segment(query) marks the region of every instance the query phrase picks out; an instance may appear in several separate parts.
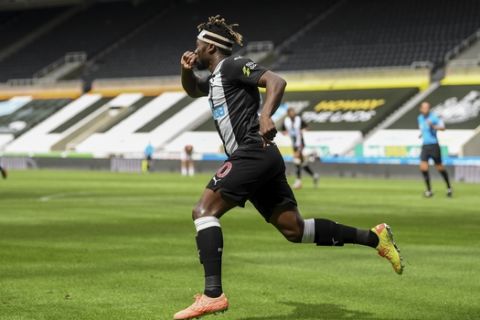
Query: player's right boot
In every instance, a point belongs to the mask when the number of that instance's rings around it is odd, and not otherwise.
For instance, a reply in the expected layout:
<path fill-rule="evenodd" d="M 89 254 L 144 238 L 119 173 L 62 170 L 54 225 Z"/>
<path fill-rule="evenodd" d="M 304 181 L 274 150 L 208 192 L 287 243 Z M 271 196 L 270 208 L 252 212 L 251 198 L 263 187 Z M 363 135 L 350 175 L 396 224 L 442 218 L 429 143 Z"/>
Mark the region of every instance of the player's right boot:
<path fill-rule="evenodd" d="M 376 248 L 379 255 L 389 260 L 397 274 L 402 274 L 404 267 L 400 253 L 400 251 L 393 239 L 393 234 L 392 234 L 390 226 L 384 223 L 378 225 L 371 229 L 374 233 L 378 236 L 379 242 Z"/>
<path fill-rule="evenodd" d="M 453 198 L 453 190 L 450 188 L 448 188 L 447 191 L 446 196 L 451 198 L 452 196 Z"/>
<path fill-rule="evenodd" d="M 6 179 L 7 177 L 7 173 L 6 169 L 0 167 L 0 172 L 3 179 Z"/>
<path fill-rule="evenodd" d="M 296 179 L 293 185 L 293 189 L 301 189 L 302 187 L 302 181 L 300 179 Z"/>
<path fill-rule="evenodd" d="M 424 194 L 423 194 L 425 198 L 429 198 L 433 197 L 433 192 L 429 190 L 424 191 Z"/>
<path fill-rule="evenodd" d="M 194 319 L 202 317 L 206 315 L 213 314 L 222 313 L 228 310 L 228 301 L 225 295 L 223 294 L 219 297 L 215 298 L 211 298 L 203 294 L 197 294 L 195 297 L 195 301 L 192 305 L 185 309 L 178 312 L 174 316 L 173 320 L 183 320 Z"/>

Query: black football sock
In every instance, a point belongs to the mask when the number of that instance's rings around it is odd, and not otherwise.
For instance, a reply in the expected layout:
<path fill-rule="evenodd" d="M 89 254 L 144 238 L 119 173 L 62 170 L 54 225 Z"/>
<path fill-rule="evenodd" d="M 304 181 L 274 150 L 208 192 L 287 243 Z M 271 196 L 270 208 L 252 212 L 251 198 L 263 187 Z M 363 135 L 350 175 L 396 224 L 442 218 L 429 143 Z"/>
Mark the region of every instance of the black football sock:
<path fill-rule="evenodd" d="M 371 247 L 376 248 L 379 240 L 377 235 L 370 230 L 356 228 L 339 224 L 327 219 L 308 219 L 304 221 L 304 234 L 301 242 L 313 242 L 320 246 L 342 246 L 346 243 L 358 244 Z"/>
<path fill-rule="evenodd" d="M 302 169 L 301 165 L 297 164 L 296 167 L 296 176 L 299 181 L 301 179 L 301 175 Z"/>
<path fill-rule="evenodd" d="M 448 189 L 452 188 L 451 187 L 449 179 L 448 172 L 445 170 L 439 170 L 439 172 L 442 176 L 446 184 Z"/>
<path fill-rule="evenodd" d="M 304 166 L 303 168 L 309 175 L 313 177 L 314 175 L 314 173 L 308 165 Z"/>
<path fill-rule="evenodd" d="M 223 246 L 223 237 L 221 227 L 219 221 L 216 217 L 209 216 L 200 218 L 194 221 L 197 232 L 196 240 L 200 258 L 200 262 L 203 264 L 205 277 L 205 287 L 204 294 L 209 297 L 214 298 L 218 297 L 223 293 L 221 279 L 221 269 Z"/>
<path fill-rule="evenodd" d="M 422 171 L 424 170 L 421 171 L 424 178 L 425 183 L 428 191 L 431 191 L 431 187 L 429 171 Z"/>

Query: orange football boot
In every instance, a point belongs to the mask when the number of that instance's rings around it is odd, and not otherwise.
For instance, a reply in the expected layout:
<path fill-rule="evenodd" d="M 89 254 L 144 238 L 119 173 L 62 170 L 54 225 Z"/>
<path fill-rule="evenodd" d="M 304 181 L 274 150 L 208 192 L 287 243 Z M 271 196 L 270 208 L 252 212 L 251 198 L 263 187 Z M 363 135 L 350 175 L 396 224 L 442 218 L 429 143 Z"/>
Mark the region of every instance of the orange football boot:
<path fill-rule="evenodd" d="M 203 294 L 198 294 L 194 296 L 195 301 L 192 305 L 185 309 L 178 312 L 174 315 L 174 320 L 185 320 L 198 318 L 202 317 L 206 315 L 213 314 L 222 313 L 228 310 L 228 301 L 225 295 L 223 294 L 219 297 L 215 298 L 211 298 Z"/>

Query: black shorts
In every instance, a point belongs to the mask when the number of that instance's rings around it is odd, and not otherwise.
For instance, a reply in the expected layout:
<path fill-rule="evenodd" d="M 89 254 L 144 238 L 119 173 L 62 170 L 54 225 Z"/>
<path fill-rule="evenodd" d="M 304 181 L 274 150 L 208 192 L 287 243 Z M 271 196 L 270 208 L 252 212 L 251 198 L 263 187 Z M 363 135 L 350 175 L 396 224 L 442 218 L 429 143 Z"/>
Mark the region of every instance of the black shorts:
<path fill-rule="evenodd" d="M 293 149 L 294 152 L 301 151 L 303 151 L 305 145 L 303 135 L 301 138 L 301 142 L 300 146 L 297 146 L 295 142 L 295 139 L 292 139 L 292 143 Z"/>
<path fill-rule="evenodd" d="M 437 164 L 442 164 L 442 160 L 440 147 L 439 144 L 429 144 L 427 145 L 423 145 L 422 147 L 420 159 L 423 161 L 427 162 L 430 160 L 428 159 L 433 159 L 434 163 Z"/>
<path fill-rule="evenodd" d="M 297 202 L 285 176 L 285 163 L 276 145 L 271 145 L 266 147 L 256 146 L 241 146 L 230 156 L 218 170 L 207 186 L 207 188 L 215 191 L 219 190 L 223 198 L 228 201 L 233 202 L 239 206 L 243 207 L 248 199 L 268 222 L 276 208 L 289 208 L 297 206 Z"/>

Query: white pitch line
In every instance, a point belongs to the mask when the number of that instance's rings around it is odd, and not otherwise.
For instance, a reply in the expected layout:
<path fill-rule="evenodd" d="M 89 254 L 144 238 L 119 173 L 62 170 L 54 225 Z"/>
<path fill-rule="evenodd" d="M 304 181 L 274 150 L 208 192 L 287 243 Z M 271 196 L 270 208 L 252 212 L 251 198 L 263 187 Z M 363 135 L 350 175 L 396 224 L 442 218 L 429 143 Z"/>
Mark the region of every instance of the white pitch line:
<path fill-rule="evenodd" d="M 38 200 L 42 202 L 46 202 L 51 200 L 54 199 L 63 198 L 71 196 L 72 196 L 91 195 L 95 193 L 89 192 L 69 192 L 67 193 L 59 193 L 43 196 L 38 199 Z"/>

